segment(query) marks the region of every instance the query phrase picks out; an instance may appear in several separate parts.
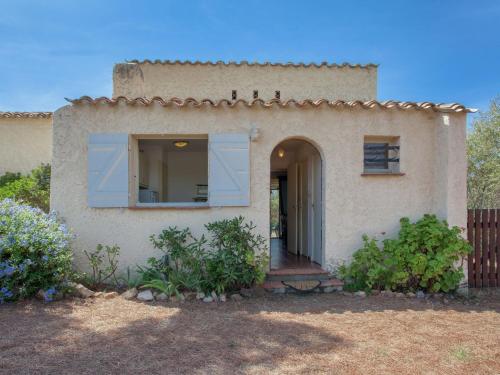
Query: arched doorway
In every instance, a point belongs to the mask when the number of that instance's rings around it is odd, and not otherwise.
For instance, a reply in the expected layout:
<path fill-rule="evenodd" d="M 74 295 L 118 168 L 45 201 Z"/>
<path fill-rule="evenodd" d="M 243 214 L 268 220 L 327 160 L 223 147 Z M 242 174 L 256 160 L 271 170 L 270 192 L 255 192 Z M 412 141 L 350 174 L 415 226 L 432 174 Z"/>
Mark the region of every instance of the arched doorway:
<path fill-rule="evenodd" d="M 291 138 L 283 141 L 276 146 L 271 154 L 270 163 L 271 178 L 270 197 L 270 217 L 271 225 L 270 232 L 271 242 L 271 270 L 291 268 L 320 268 L 323 263 L 323 195 L 322 160 L 319 150 L 311 143 L 303 139 Z"/>

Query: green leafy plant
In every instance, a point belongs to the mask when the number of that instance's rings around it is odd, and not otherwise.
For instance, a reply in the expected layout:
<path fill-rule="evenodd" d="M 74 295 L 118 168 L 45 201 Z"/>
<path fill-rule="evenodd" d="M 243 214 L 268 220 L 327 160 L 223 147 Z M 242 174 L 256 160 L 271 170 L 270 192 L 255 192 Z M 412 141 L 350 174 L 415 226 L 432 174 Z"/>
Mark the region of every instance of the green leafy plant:
<path fill-rule="evenodd" d="M 179 294 L 181 290 L 201 290 L 204 270 L 205 253 L 203 248 L 206 241 L 203 236 L 199 239 L 195 238 L 187 228 L 182 230 L 175 227 L 170 227 L 161 232 L 158 236 L 153 235 L 149 237 L 154 247 L 162 251 L 163 255 L 160 259 L 150 258 L 147 267 L 138 267 L 138 272 L 142 275 L 143 287 L 151 287 L 165 292 L 166 289 L 172 293 Z"/>
<path fill-rule="evenodd" d="M 58 293 L 64 290 L 66 282 L 72 276 L 72 254 L 69 244 L 72 237 L 65 225 L 60 222 L 55 214 L 47 214 L 39 209 L 18 203 L 9 198 L 0 202 L 0 303 L 25 298 L 35 295 L 39 290 L 44 290 L 43 296 L 48 302 Z"/>
<path fill-rule="evenodd" d="M 207 241 L 203 235 L 200 239 L 195 238 L 188 229 L 180 229 L 172 227 L 162 231 L 158 236 L 152 235 L 150 239 L 154 246 L 164 254 L 161 258 L 149 258 L 146 266 L 138 266 L 138 272 L 141 278 L 140 286 L 156 289 L 168 294 L 178 293 L 187 290 L 222 293 L 226 291 L 249 286 L 264 280 L 267 261 L 265 253 L 265 241 L 263 237 L 252 233 L 255 227 L 250 223 L 244 223 L 243 216 L 228 220 L 223 220 L 207 224 L 206 227 L 211 237 L 207 250 Z"/>
<path fill-rule="evenodd" d="M 28 205 L 39 208 L 46 212 L 49 212 L 50 190 L 50 181 L 51 169 L 49 164 L 42 164 L 41 166 L 35 169 L 28 175 L 22 176 L 18 173 L 7 173 L 0 178 L 0 200 L 10 198 Z"/>
<path fill-rule="evenodd" d="M 98 244 L 95 251 L 90 252 L 84 249 L 84 253 L 88 260 L 92 271 L 88 278 L 87 283 L 92 289 L 103 287 L 105 284 L 109 284 L 111 280 L 115 285 L 119 285 L 119 281 L 116 275 L 116 271 L 118 266 L 118 260 L 120 253 L 120 247 L 116 245 L 111 246 Z"/>
<path fill-rule="evenodd" d="M 400 219 L 401 227 L 398 238 L 383 240 L 383 248 L 379 248 L 375 240 L 364 236 L 364 246 L 354 254 L 352 264 L 340 267 L 340 276 L 346 281 L 348 289 L 362 290 L 381 289 L 400 291 L 414 291 L 419 289 L 434 292 L 448 292 L 457 288 L 463 276 L 463 268 L 461 263 L 466 255 L 471 251 L 471 247 L 466 240 L 462 238 L 460 228 L 456 227 L 449 228 L 447 222 L 437 219 L 435 215 L 426 215 L 414 224 L 407 218 Z"/>
<path fill-rule="evenodd" d="M 222 220 L 207 224 L 206 227 L 209 233 L 211 239 L 209 244 L 211 249 L 207 257 L 206 264 L 206 269 L 207 277 L 205 281 L 205 289 L 210 290 L 214 290 L 219 293 L 227 291 L 251 286 L 255 283 L 260 283 L 264 281 L 266 265 L 268 261 L 266 243 L 265 239 L 260 235 L 254 235 L 255 226 L 251 222 L 247 224 L 242 216 L 240 217 Z"/>
<path fill-rule="evenodd" d="M 480 114 L 473 122 L 470 130 L 467 135 L 467 153 L 468 165 L 467 188 L 468 208 L 491 208 L 500 207 L 500 96 L 492 100 L 488 111 Z"/>
<path fill-rule="evenodd" d="M 11 182 L 15 181 L 21 178 L 21 173 L 18 173 L 6 172 L 4 175 L 0 176 L 0 188 L 6 185 Z"/>

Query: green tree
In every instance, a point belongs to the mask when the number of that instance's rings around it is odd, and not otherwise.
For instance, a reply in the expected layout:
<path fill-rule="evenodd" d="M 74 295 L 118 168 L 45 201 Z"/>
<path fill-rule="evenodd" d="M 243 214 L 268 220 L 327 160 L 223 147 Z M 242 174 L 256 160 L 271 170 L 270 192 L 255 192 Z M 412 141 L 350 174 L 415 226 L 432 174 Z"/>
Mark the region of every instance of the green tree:
<path fill-rule="evenodd" d="M 12 173 L 8 172 L 4 175 L 0 177 L 0 201 L 6 198 L 10 198 L 34 207 L 38 207 L 47 213 L 49 211 L 50 191 L 50 181 L 51 169 L 49 164 L 43 164 L 35 169 L 29 174 L 24 176 L 19 173 Z"/>
<path fill-rule="evenodd" d="M 467 137 L 468 177 L 467 182 L 468 204 L 469 208 L 500 208 L 500 97 L 498 97 L 491 102 L 489 111 L 481 113 L 480 117 L 473 122 L 472 128 Z"/>

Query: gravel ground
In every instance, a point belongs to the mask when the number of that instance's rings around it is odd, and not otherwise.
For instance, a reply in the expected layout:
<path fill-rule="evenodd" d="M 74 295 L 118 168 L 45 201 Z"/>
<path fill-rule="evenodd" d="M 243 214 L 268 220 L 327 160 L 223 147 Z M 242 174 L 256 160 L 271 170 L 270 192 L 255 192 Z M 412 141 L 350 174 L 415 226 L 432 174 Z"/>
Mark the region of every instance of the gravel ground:
<path fill-rule="evenodd" d="M 342 374 L 500 374 L 500 297 L 489 296 L 467 305 L 459 301 L 452 301 L 448 304 L 436 301 L 376 296 L 361 298 L 333 294 L 309 295 L 260 296 L 239 302 L 228 301 L 222 304 L 187 301 L 183 303 L 141 303 L 120 298 L 85 300 L 73 299 L 46 304 L 36 300 L 0 306 L 0 374 L 136 374 L 143 373 L 184 374 L 307 374 L 311 373 Z"/>

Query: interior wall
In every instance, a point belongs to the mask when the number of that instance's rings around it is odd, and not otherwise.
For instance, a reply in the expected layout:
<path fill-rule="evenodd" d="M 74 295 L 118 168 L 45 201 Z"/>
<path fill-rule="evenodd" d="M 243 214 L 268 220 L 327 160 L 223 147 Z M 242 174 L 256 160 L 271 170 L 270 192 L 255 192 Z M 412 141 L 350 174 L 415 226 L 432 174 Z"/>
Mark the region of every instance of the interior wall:
<path fill-rule="evenodd" d="M 140 160 L 140 167 L 139 172 L 141 185 L 157 192 L 161 195 L 162 191 L 163 154 L 161 146 L 142 144 L 140 144 L 140 149 L 141 151 L 139 156 Z"/>
<path fill-rule="evenodd" d="M 169 202 L 193 202 L 193 199 L 196 195 L 196 184 L 208 184 L 208 156 L 207 152 L 177 152 L 167 152 L 167 168 L 168 172 L 167 181 L 167 197 Z"/>

